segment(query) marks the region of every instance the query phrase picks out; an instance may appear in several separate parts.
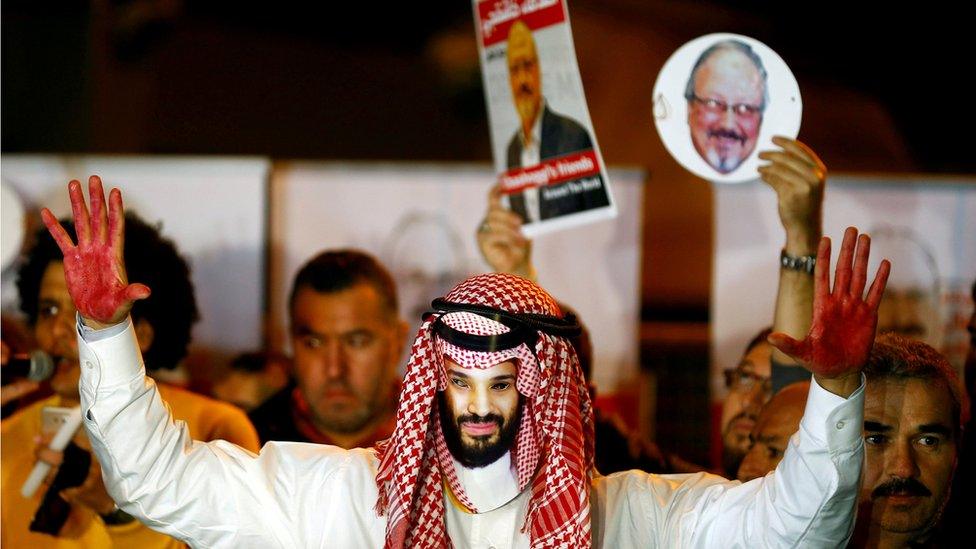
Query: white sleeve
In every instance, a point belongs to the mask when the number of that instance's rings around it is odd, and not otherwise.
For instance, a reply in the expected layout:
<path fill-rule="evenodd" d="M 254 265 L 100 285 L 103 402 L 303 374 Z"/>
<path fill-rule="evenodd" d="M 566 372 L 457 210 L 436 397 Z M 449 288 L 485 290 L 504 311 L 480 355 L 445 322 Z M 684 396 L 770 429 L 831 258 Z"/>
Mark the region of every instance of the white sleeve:
<path fill-rule="evenodd" d="M 693 520 L 680 525 L 680 538 L 690 540 L 693 547 L 844 547 L 853 530 L 864 449 L 862 434 L 864 378 L 860 386 L 847 400 L 827 391 L 813 380 L 798 432 L 793 435 L 782 460 L 775 470 L 764 477 L 745 483 L 722 483 L 705 489 L 693 503 L 698 512 Z"/>
<path fill-rule="evenodd" d="M 657 475 L 631 471 L 595 479 L 591 498 L 594 546 L 625 549 L 649 546 L 693 548 L 714 548 L 845 547 L 853 528 L 863 454 L 862 426 L 864 381 L 861 387 L 846 400 L 812 383 L 803 419 L 778 467 L 766 477 L 743 483 L 704 473 L 677 475 Z"/>
<path fill-rule="evenodd" d="M 94 332 L 78 327 L 79 352 L 82 372 L 79 384 L 84 424 L 100 464 L 106 488 L 122 509 L 154 529 L 195 546 L 218 547 L 292 547 L 300 545 L 300 534 L 294 531 L 289 516 L 293 516 L 292 504 L 280 495 L 293 490 L 294 478 L 280 467 L 279 447 L 268 444 L 259 456 L 225 441 L 203 443 L 191 440 L 184 422 L 173 420 L 168 407 L 161 399 L 153 380 L 146 376 L 130 320 L 125 327 Z"/>

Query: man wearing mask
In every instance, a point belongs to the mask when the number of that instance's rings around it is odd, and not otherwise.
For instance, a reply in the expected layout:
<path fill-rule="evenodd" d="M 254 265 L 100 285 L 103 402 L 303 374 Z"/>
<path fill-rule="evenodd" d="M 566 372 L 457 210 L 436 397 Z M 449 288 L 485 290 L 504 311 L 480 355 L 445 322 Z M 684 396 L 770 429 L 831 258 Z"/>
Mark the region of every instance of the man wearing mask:
<path fill-rule="evenodd" d="M 866 299 L 860 298 L 866 286 L 870 239 L 850 227 L 845 234 L 832 290 L 829 280 L 830 240 L 824 238 L 819 247 L 812 331 L 802 341 L 778 332 L 770 340 L 814 374 L 802 427 L 773 476 L 743 484 L 703 474 L 663 477 L 632 471 L 606 477 L 591 477 L 593 459 L 592 412 L 587 388 L 568 337 L 578 334 L 578 324 L 539 286 L 513 275 L 492 274 L 473 276 L 433 303 L 411 349 L 393 437 L 374 450 L 291 443 L 268 443 L 258 456 L 227 443 L 190 444 L 185 429 L 174 425 L 155 385 L 141 376 L 141 360 L 128 310 L 150 290 L 139 283 L 129 284 L 123 264 L 102 258 L 121 256 L 122 201 L 119 190 L 112 190 L 108 209 L 98 178 L 90 179 L 91 206 L 97 213 L 109 209 L 109 231 L 102 216 L 92 225 L 78 182 L 69 185 L 79 231 L 77 246 L 47 209 L 41 214 L 65 255 L 68 286 L 79 309 L 79 353 L 93 368 L 80 380 L 84 423 L 104 464 L 110 490 L 122 507 L 158 529 L 198 546 L 372 546 L 621 547 L 656 543 L 663 546 L 727 543 L 746 546 L 815 544 L 835 547 L 846 540 L 851 528 L 863 446 L 860 436 L 863 386 L 861 372 L 874 338 L 878 306 L 891 265 L 883 261 Z"/>

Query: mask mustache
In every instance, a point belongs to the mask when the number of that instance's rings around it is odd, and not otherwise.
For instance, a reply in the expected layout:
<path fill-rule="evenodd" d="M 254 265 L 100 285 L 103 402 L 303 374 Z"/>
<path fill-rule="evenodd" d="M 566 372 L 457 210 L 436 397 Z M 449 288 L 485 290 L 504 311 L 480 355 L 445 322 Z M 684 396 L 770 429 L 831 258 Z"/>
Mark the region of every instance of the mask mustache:
<path fill-rule="evenodd" d="M 895 478 L 874 489 L 871 495 L 872 499 L 895 495 L 922 496 L 931 496 L 931 492 L 922 484 L 914 478 Z"/>
<path fill-rule="evenodd" d="M 717 129 L 715 130 L 709 130 L 708 133 L 709 138 L 719 138 L 734 139 L 738 140 L 743 145 L 747 137 L 744 135 L 729 129 Z"/>
<path fill-rule="evenodd" d="M 503 425 L 503 418 L 496 414 L 489 414 L 485 416 L 479 416 L 471 414 L 468 414 L 457 417 L 457 423 L 459 426 L 464 423 L 487 423 L 494 422 L 500 429 Z"/>

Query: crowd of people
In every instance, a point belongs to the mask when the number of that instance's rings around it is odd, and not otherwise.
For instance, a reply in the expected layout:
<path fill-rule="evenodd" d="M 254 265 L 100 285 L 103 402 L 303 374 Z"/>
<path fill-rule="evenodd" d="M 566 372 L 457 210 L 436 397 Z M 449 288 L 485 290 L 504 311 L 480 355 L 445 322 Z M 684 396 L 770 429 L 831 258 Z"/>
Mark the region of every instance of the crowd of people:
<path fill-rule="evenodd" d="M 20 264 L 17 289 L 32 344 L 56 358 L 55 373 L 48 384 L 20 381 L 3 386 L 1 544 L 12 547 L 381 547 L 794 547 L 937 547 L 947 544 L 966 521 L 960 497 L 972 482 L 972 472 L 961 466 L 973 452 L 967 432 L 972 378 L 967 389 L 942 354 L 925 343 L 894 334 L 875 335 L 889 264 L 869 274 L 870 238 L 851 227 L 845 232 L 831 281 L 831 243 L 821 228 L 827 169 L 812 149 L 797 141 L 775 137 L 777 149 L 762 152 L 761 178 L 774 190 L 785 236 L 773 318 L 753 320 L 758 331 L 735 367 L 724 373 L 728 391 L 721 409 L 722 465 L 716 472 L 667 450 L 667 440 L 647 441 L 593 407 L 594 342 L 571 304 L 556 302 L 539 284 L 522 217 L 506 208 L 494 187 L 475 238 L 491 273 L 471 277 L 435 300 L 416 335 L 399 315 L 396 285 L 387 269 L 368 253 L 350 249 L 323 251 L 305 263 L 293 280 L 288 304 L 291 357 L 260 350 L 238 356 L 207 398 L 168 383 L 166 374 L 185 357 L 197 311 L 189 270 L 173 242 L 124 207 L 119 189 L 105 197 L 99 178 L 90 178 L 87 202 L 80 182 L 69 183 L 73 217 L 59 220 L 43 209 L 44 227 Z M 83 427 L 63 450 L 53 451 L 45 411 L 80 406 Z M 41 488 L 26 499 L 19 490 L 38 461 L 53 465 Z M 4 325 L 3 365 L 25 344 L 8 340 Z M 976 366 L 976 340 L 972 341 L 967 374 Z M 976 339 L 976 313 L 968 329 Z"/>

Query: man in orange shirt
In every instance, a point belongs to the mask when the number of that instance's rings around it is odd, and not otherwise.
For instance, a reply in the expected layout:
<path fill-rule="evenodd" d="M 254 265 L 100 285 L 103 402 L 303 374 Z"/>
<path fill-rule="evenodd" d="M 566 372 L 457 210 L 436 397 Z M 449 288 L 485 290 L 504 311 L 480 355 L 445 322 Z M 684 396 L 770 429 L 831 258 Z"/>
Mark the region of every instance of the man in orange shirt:
<path fill-rule="evenodd" d="M 21 306 L 33 328 L 38 347 L 56 358 L 56 370 L 50 382 L 54 395 L 22 409 L 2 422 L 2 546 L 7 547 L 113 547 L 123 545 L 146 548 L 183 546 L 179 541 L 152 531 L 119 510 L 102 485 L 101 468 L 90 451 L 87 435 L 81 429 L 65 452 L 53 452 L 35 441 L 42 436 L 42 409 L 49 406 L 68 407 L 78 406 L 80 368 L 75 327 L 76 310 L 67 289 L 61 252 L 46 230 L 40 231 L 18 275 L 18 286 Z M 123 260 L 144 279 L 153 279 L 153 295 L 132 310 L 136 335 L 150 372 L 173 369 L 186 355 L 192 324 L 199 317 L 188 266 L 172 244 L 155 229 L 131 214 L 126 220 L 125 237 L 131 244 Z M 194 437 L 203 440 L 227 439 L 254 452 L 260 449 L 256 433 L 243 413 L 234 407 L 166 384 L 158 385 L 177 418 L 186 423 Z M 29 500 L 22 497 L 19 490 L 39 458 L 56 466 L 47 485 L 42 485 Z M 75 481 L 63 481 L 73 469 Z"/>

